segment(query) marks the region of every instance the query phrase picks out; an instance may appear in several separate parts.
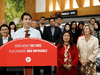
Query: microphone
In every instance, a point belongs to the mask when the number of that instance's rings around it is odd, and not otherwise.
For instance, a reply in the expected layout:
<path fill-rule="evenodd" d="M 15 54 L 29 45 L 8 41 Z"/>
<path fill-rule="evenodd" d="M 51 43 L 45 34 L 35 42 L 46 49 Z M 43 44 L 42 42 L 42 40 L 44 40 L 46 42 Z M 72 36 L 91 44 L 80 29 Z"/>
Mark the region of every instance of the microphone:
<path fill-rule="evenodd" d="M 28 36 L 29 38 L 30 34 L 28 34 Z"/>

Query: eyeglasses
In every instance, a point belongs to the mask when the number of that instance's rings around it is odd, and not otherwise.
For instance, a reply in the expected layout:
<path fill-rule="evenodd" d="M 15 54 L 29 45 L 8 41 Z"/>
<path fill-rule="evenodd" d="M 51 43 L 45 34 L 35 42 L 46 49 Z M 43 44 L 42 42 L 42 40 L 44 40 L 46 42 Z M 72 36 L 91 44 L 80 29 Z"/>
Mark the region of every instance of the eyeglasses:
<path fill-rule="evenodd" d="M 9 29 L 1 29 L 1 31 L 7 31 Z"/>
<path fill-rule="evenodd" d="M 40 19 L 41 21 L 45 21 L 46 20 Z"/>

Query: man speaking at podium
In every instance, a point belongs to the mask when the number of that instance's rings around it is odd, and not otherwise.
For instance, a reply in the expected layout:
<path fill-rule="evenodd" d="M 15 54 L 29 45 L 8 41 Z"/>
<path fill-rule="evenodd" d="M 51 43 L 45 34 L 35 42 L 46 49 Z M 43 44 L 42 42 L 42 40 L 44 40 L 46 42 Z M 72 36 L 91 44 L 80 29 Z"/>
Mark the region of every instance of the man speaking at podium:
<path fill-rule="evenodd" d="M 25 12 L 25 13 L 22 14 L 21 19 L 23 27 L 14 33 L 14 38 L 12 39 L 23 38 L 33 37 L 36 38 L 41 38 L 40 32 L 37 30 L 31 27 L 32 17 L 30 14 Z M 28 74 L 28 75 L 32 75 L 33 74 L 29 74 L 30 71 L 30 69 L 32 73 L 32 68 L 26 67 L 25 70 L 25 75 Z M 38 73 L 37 75 L 39 75 Z"/>
<path fill-rule="evenodd" d="M 31 27 L 32 17 L 30 14 L 25 12 L 25 13 L 22 14 L 21 19 L 23 27 L 17 31 L 16 31 L 14 35 L 14 39 L 21 38 L 25 38 L 23 37 L 27 38 L 30 37 L 41 38 L 40 32 L 37 30 Z"/>

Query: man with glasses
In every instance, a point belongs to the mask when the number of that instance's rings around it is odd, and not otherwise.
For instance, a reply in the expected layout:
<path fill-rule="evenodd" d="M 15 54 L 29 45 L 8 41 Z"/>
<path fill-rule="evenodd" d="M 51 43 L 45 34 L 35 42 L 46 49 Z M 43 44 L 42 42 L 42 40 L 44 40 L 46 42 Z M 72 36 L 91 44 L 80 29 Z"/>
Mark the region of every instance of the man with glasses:
<path fill-rule="evenodd" d="M 9 29 L 8 25 L 4 24 L 0 27 L 1 35 L 2 37 L 0 39 L 0 46 L 1 46 L 7 42 L 14 39 L 12 39 L 12 38 L 8 36 L 9 34 Z M 0 75 L 15 75 L 15 72 L 11 71 L 7 71 L 8 68 L 6 67 L 0 67 Z"/>

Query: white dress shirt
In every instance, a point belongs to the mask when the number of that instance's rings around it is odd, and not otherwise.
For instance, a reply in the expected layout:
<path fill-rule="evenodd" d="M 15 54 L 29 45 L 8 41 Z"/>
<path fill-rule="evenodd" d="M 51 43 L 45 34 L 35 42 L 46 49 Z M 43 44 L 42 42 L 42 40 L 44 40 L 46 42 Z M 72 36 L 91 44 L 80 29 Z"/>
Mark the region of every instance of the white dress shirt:
<path fill-rule="evenodd" d="M 37 30 L 31 27 L 27 30 L 30 30 L 28 31 L 29 37 L 41 38 L 40 32 Z M 24 28 L 24 27 L 20 29 L 14 33 L 14 35 L 13 39 L 21 38 L 25 38 L 25 32 L 26 34 L 25 30 L 26 31 Z"/>
<path fill-rule="evenodd" d="M 14 34 L 14 30 L 11 30 L 11 36 L 13 39 Z"/>
<path fill-rule="evenodd" d="M 62 33 L 63 32 L 65 24 L 60 23 L 62 24 L 61 25 L 57 27 L 61 28 Z M 54 25 L 57 26 L 57 23 Z"/>
<path fill-rule="evenodd" d="M 6 38 L 2 37 L 3 41 L 3 43 L 4 45 L 7 41 L 8 43 L 8 37 Z"/>
<path fill-rule="evenodd" d="M 42 32 L 43 34 L 44 28 L 44 24 L 42 28 L 41 24 L 40 23 L 40 29 Z"/>

